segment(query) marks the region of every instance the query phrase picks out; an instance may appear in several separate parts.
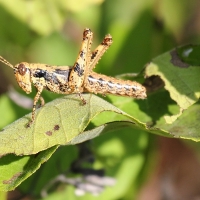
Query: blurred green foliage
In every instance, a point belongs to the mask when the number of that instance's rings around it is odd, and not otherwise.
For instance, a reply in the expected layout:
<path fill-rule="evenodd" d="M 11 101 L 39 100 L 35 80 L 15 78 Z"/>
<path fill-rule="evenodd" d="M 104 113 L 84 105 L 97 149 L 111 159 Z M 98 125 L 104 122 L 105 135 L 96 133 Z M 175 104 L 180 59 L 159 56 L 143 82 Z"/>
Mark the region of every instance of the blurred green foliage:
<path fill-rule="evenodd" d="M 95 71 L 113 76 L 129 72 L 134 73 L 140 72 L 146 63 L 150 62 L 152 58 L 181 44 L 199 42 L 198 31 L 198 25 L 199 21 L 195 14 L 197 11 L 196 7 L 198 0 L 191 1 L 187 0 L 128 0 L 120 1 L 110 0 L 104 1 L 86 0 L 80 1 L 48 0 L 0 0 L 0 54 L 10 62 L 14 64 L 22 61 L 55 65 L 73 65 L 77 56 L 82 36 L 82 32 L 85 27 L 91 28 L 94 33 L 93 48 L 100 43 L 106 33 L 111 33 L 114 43 L 101 60 Z M 45 199 L 98 199 L 135 199 L 138 193 L 139 188 L 151 170 L 152 162 L 156 162 L 155 158 L 150 161 L 148 156 L 152 154 L 154 148 L 151 144 L 155 144 L 155 136 L 139 130 L 127 128 L 103 135 L 92 140 L 90 145 L 96 158 L 93 167 L 97 169 L 105 169 L 106 175 L 116 178 L 117 182 L 115 186 L 106 188 L 101 195 L 95 197 L 89 193 L 81 197 L 74 196 L 75 187 L 65 185 L 59 190 L 53 189 Z M 149 96 L 147 101 L 132 103 L 130 99 L 125 100 L 117 97 L 109 97 L 108 100 L 124 111 L 151 125 L 158 125 L 162 128 L 170 127 L 164 125 L 164 114 L 178 114 L 178 107 L 166 90 L 162 89 Z M 21 192 L 39 198 L 41 190 L 52 178 L 70 168 L 71 164 L 77 157 L 77 146 L 66 146 L 61 148 L 34 174 L 19 186 Z M 18 106 L 4 94 L 0 98 L 0 129 L 28 113 L 27 109 Z M 17 86 L 11 69 L 1 64 L 0 71 L 0 77 L 5 76 L 9 83 L 15 86 L 17 91 L 24 94 Z M 1 160 L 0 165 L 5 166 L 10 162 L 15 169 L 15 159 L 28 159 L 24 157 L 18 157 L 11 155 L 9 162 Z M 43 96 L 47 102 L 54 99 L 60 95 L 43 91 Z M 188 110 L 189 114 L 199 107 L 198 104 Z M 1 88 L 7 87 L 7 83 L 1 81 Z M 186 113 L 183 117 L 184 122 L 188 123 Z M 42 159 L 45 152 L 41 153 L 37 159 Z M 49 148 L 48 157 L 54 151 Z M 35 91 L 28 96 L 33 99 Z M 34 154 L 29 159 L 35 161 Z"/>

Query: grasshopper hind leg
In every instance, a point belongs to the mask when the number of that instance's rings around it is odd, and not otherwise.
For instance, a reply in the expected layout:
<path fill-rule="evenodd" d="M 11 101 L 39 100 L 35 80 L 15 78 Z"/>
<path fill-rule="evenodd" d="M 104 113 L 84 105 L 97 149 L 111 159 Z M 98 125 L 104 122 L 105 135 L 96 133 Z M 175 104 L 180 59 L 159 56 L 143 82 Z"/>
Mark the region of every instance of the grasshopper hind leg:
<path fill-rule="evenodd" d="M 90 50 L 92 42 L 93 34 L 91 30 L 87 28 L 86 28 L 83 33 L 83 38 L 80 50 L 78 56 L 74 65 L 72 68 L 69 79 L 70 88 L 72 89 L 73 93 L 77 93 L 81 99 L 84 105 L 86 102 L 81 94 L 83 91 L 83 89 L 84 79 L 87 74 L 87 73 L 89 65 L 90 54 L 91 56 Z"/>
<path fill-rule="evenodd" d="M 98 46 L 91 54 L 89 66 L 89 70 L 92 71 L 92 69 L 94 69 L 98 62 L 101 58 L 103 55 L 108 49 L 111 45 L 113 41 L 112 38 L 113 37 L 109 34 L 107 35 L 106 35 L 100 45 L 98 45 Z"/>

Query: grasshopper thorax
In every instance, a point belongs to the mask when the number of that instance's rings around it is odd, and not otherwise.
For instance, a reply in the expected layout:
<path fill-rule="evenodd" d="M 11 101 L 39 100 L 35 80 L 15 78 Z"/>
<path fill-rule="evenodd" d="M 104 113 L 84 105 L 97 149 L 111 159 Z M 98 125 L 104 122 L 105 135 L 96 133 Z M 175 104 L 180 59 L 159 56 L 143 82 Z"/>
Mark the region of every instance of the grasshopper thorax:
<path fill-rule="evenodd" d="M 25 62 L 21 62 L 21 63 L 15 65 L 14 70 L 15 77 L 17 81 L 19 86 L 27 93 L 30 93 L 32 91 L 31 84 L 31 74 L 29 66 L 29 64 Z"/>

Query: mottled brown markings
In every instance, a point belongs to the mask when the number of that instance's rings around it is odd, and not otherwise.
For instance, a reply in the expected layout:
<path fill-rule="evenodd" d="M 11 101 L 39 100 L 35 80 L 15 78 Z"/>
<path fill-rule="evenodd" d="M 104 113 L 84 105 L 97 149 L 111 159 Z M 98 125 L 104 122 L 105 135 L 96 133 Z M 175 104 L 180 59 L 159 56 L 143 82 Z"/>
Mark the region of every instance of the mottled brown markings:
<path fill-rule="evenodd" d="M 90 56 L 90 49 L 92 41 L 93 34 L 90 29 L 85 29 L 83 33 L 83 39 L 79 53 L 75 63 L 72 68 L 69 78 L 69 86 L 71 91 L 73 91 L 69 93 L 77 93 L 79 96 L 83 103 L 85 103 L 85 101 L 82 95 L 83 89 L 84 78 L 87 73 L 87 70 L 88 60 Z M 84 52 L 84 58 L 80 56 L 80 52 Z"/>
<path fill-rule="evenodd" d="M 94 79 L 93 78 L 90 74 L 88 77 L 88 81 L 90 85 L 93 85 L 93 81 L 90 79 Z"/>
<path fill-rule="evenodd" d="M 68 91 L 68 88 L 65 87 L 65 85 L 59 85 L 59 89 L 62 93 L 66 93 L 64 92 Z"/>
<path fill-rule="evenodd" d="M 116 85 L 118 89 L 122 89 L 122 85 L 119 83 L 116 84 Z M 125 87 L 124 85 L 123 87 Z"/>
<path fill-rule="evenodd" d="M 91 56 L 91 59 L 94 59 L 96 56 L 98 52 L 98 50 L 97 50 L 93 52 Z"/>
<path fill-rule="evenodd" d="M 108 81 L 108 86 L 111 88 L 115 87 L 114 86 L 114 84 L 110 81 Z"/>
<path fill-rule="evenodd" d="M 89 38 L 88 37 L 87 38 L 88 34 L 92 31 L 88 28 L 86 28 L 83 33 L 83 39 Z"/>
<path fill-rule="evenodd" d="M 59 125 L 55 125 L 54 127 L 54 131 L 56 131 L 60 129 L 60 126 Z"/>
<path fill-rule="evenodd" d="M 22 173 L 23 172 L 19 172 L 15 174 L 8 180 L 3 180 L 2 183 L 5 184 L 12 184 Z"/>
<path fill-rule="evenodd" d="M 57 123 L 55 126 L 54 124 L 53 130 L 49 130 L 45 132 L 46 135 L 51 136 L 52 136 L 54 131 L 58 131 L 60 128 L 60 127 Z"/>
<path fill-rule="evenodd" d="M 132 87 L 133 92 L 135 92 L 137 89 L 138 88 Z"/>
<path fill-rule="evenodd" d="M 51 136 L 52 136 L 52 131 L 46 131 L 46 135 Z"/>
<path fill-rule="evenodd" d="M 129 86 L 131 85 L 125 85 L 124 88 L 128 91 L 129 91 L 131 87 Z"/>
<path fill-rule="evenodd" d="M 123 96 L 131 96 L 135 98 L 144 99 L 146 96 L 146 89 L 140 84 L 136 82 L 132 81 L 115 79 L 116 78 L 105 76 L 106 75 L 101 75 L 94 72 L 92 72 L 88 77 L 86 82 L 85 85 L 85 91 L 103 94 L 115 94 Z M 129 88 L 128 90 L 126 89 Z"/>
<path fill-rule="evenodd" d="M 75 63 L 74 71 L 77 72 L 77 73 L 79 77 L 83 76 L 84 70 L 79 67 L 81 66 L 77 63 Z"/>
<path fill-rule="evenodd" d="M 104 80 L 101 78 L 100 77 L 97 81 L 102 88 L 104 84 Z"/>
<path fill-rule="evenodd" d="M 104 39 L 102 43 L 100 44 L 108 46 L 112 41 L 112 37 L 109 35 L 107 35 Z"/>
<path fill-rule="evenodd" d="M 80 56 L 83 60 L 84 59 L 84 55 L 85 55 L 84 51 L 80 51 Z"/>
<path fill-rule="evenodd" d="M 112 38 L 110 34 L 106 35 L 101 44 L 91 53 L 90 50 L 92 42 L 93 36 L 93 32 L 89 29 L 85 29 L 83 33 L 83 39 L 79 53 L 75 63 L 71 68 L 68 66 L 51 66 L 46 64 L 34 63 L 29 63 L 23 62 L 18 64 L 14 66 L 2 57 L 0 55 L 0 61 L 13 69 L 17 81 L 19 85 L 26 93 L 30 93 L 32 91 L 31 84 L 33 83 L 37 90 L 36 96 L 34 98 L 32 113 L 32 117 L 27 126 L 29 127 L 35 119 L 35 115 L 36 105 L 40 98 L 42 92 L 44 88 L 52 92 L 63 94 L 69 94 L 74 93 L 78 94 L 84 105 L 86 102 L 82 95 L 82 92 L 87 92 L 104 94 L 116 94 L 124 96 L 128 96 L 137 98 L 142 99 L 146 98 L 146 89 L 140 84 L 136 82 L 130 81 L 126 81 L 117 79 L 104 75 L 98 74 L 92 71 L 102 56 L 112 43 Z M 59 125 L 56 129 L 54 126 L 54 131 L 59 129 Z M 51 133 L 47 131 L 47 134 Z"/>

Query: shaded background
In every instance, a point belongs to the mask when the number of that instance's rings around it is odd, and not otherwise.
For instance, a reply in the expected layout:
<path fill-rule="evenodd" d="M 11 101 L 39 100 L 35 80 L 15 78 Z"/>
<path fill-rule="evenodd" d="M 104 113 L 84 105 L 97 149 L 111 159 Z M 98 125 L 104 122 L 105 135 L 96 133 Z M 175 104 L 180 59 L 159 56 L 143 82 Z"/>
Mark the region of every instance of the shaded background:
<path fill-rule="evenodd" d="M 177 46 L 189 43 L 199 44 L 200 23 L 199 18 L 200 4 L 199 0 L 133 0 L 115 1 L 87 0 L 81 1 L 51 0 L 47 1 L 33 0 L 0 0 L 0 54 L 10 62 L 14 64 L 22 61 L 46 63 L 53 65 L 73 65 L 79 50 L 83 29 L 88 26 L 94 33 L 93 47 L 96 47 L 107 33 L 111 34 L 114 40 L 113 44 L 101 60 L 95 71 L 114 76 L 119 74 L 131 72 L 140 72 L 145 65 L 158 55 Z M 198 153 L 199 145 L 191 142 L 186 143 L 181 140 L 161 138 L 141 131 L 136 131 L 130 138 L 129 131 L 133 131 L 127 128 L 95 139 L 91 142 L 91 148 L 97 159 L 92 165 L 95 169 L 105 169 L 107 175 L 116 178 L 118 186 L 107 188 L 98 198 L 90 194 L 80 197 L 74 196 L 74 187 L 69 185 L 54 189 L 46 199 L 135 199 L 141 200 L 146 199 L 200 199 L 200 175 L 198 171 L 200 166 Z M 42 168 L 20 186 L 15 193 L 9 194 L 10 199 L 34 198 L 38 199 L 42 187 L 52 178 L 61 172 L 68 169 L 70 165 L 77 157 L 78 151 L 76 147 L 62 147 Z M 21 107 L 11 100 L 6 93 L 12 84 L 19 93 L 24 94 L 19 88 L 16 83 L 12 70 L 1 63 L 0 72 L 0 127 L 2 128 L 30 111 L 29 105 Z M 47 92 L 43 92 L 46 102 L 55 99 L 58 95 Z M 27 97 L 34 98 L 34 92 Z"/>

